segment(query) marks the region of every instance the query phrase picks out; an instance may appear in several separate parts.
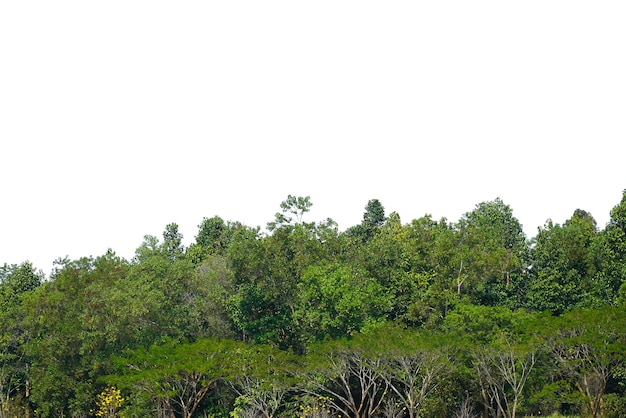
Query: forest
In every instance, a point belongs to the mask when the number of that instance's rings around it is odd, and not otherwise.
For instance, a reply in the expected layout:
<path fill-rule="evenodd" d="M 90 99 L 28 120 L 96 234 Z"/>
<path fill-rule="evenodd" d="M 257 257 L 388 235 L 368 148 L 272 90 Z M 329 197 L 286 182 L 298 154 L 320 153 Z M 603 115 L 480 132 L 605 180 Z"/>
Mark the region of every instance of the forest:
<path fill-rule="evenodd" d="M 626 417 L 626 189 L 605 226 L 599 228 L 591 214 L 579 208 L 562 224 L 548 220 L 532 238 L 526 236 L 511 207 L 499 199 L 479 203 L 455 222 L 425 216 L 405 223 L 396 212 L 387 214 L 379 199 L 366 201 L 361 223 L 340 231 L 335 221 L 306 222 L 312 199 L 290 194 L 264 229 L 216 217 L 201 219 L 194 242 L 185 247 L 177 223 L 166 224 L 162 237 L 146 235 L 130 261 L 110 250 L 100 256 L 57 260 L 48 278 L 28 262 L 0 267 L 0 417 L 152 417 L 183 418 L 206 417 L 396 418 L 583 417 Z"/>

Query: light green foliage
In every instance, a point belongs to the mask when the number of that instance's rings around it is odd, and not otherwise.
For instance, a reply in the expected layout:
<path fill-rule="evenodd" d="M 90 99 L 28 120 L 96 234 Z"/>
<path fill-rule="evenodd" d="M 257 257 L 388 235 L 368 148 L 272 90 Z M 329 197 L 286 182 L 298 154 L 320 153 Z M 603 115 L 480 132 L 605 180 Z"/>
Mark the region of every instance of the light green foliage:
<path fill-rule="evenodd" d="M 455 308 L 446 316 L 443 328 L 446 332 L 467 336 L 476 342 L 489 343 L 499 340 L 502 335 L 510 337 L 523 331 L 527 322 L 534 317 L 530 314 L 522 310 L 514 311 L 504 307 L 492 307 L 463 303 L 455 306 Z"/>
<path fill-rule="evenodd" d="M 225 384 L 235 389 L 239 399 L 236 406 L 239 412 L 249 409 L 251 405 L 263 411 L 276 410 L 282 406 L 279 400 L 284 392 L 277 389 L 286 387 L 289 381 L 285 370 L 289 369 L 295 372 L 299 366 L 290 354 L 277 351 L 268 346 L 253 346 L 227 339 L 202 339 L 192 343 L 184 343 L 172 341 L 145 349 L 137 349 L 129 356 L 115 358 L 114 363 L 121 374 L 106 376 L 105 381 L 136 394 L 130 400 L 129 411 L 145 410 L 148 405 L 163 411 L 170 416 L 192 417 L 207 398 L 231 396 L 225 392 Z"/>
<path fill-rule="evenodd" d="M 594 417 L 602 416 L 603 401 L 609 380 L 613 378 L 619 381 L 619 374 L 623 368 L 626 351 L 626 316 L 622 310 L 612 307 L 605 307 L 597 310 L 577 310 L 569 312 L 560 317 L 542 317 L 540 330 L 543 343 L 549 355 L 546 366 L 550 371 L 550 379 L 546 384 L 546 388 L 558 388 L 551 393 L 561 402 L 568 402 Z"/>
<path fill-rule="evenodd" d="M 373 326 L 385 320 L 386 315 L 391 307 L 391 300 L 386 294 L 383 287 L 375 280 L 368 276 L 366 272 L 362 270 L 353 269 L 347 266 L 330 264 L 309 267 L 304 273 L 298 286 L 299 300 L 294 313 L 294 317 L 303 333 L 317 339 L 328 337 L 333 338 L 350 335 Z"/>
<path fill-rule="evenodd" d="M 122 389 L 132 391 L 137 395 L 129 400 L 131 411 L 145 408 L 150 404 L 156 410 L 161 410 L 169 416 L 191 417 L 211 391 L 216 389 L 217 382 L 223 378 L 232 378 L 241 374 L 245 371 L 236 360 L 238 355 L 245 357 L 246 346 L 230 340 L 215 340 L 203 339 L 191 344 L 179 343 L 172 341 L 162 345 L 156 345 L 147 350 L 138 349 L 130 356 L 115 359 L 115 364 L 122 374 L 108 376 L 106 380 Z"/>
<path fill-rule="evenodd" d="M 288 195 L 288 198 L 280 204 L 281 212 L 276 213 L 274 221 L 267 224 L 268 231 L 273 231 L 278 228 L 294 225 L 294 216 L 295 218 L 295 224 L 300 224 L 305 213 L 309 212 L 312 205 L 312 203 L 309 196 L 304 197 L 298 196 Z M 289 217 L 287 214 L 293 215 Z"/>

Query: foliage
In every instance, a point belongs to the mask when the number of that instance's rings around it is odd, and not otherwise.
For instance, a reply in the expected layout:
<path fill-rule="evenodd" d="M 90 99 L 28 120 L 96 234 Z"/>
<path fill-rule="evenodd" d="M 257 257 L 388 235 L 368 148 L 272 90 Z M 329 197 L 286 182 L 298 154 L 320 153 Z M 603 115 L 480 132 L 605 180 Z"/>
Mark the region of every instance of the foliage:
<path fill-rule="evenodd" d="M 612 209 L 610 222 L 600 231 L 590 213 L 578 209 L 563 223 L 548 222 L 528 241 L 511 208 L 500 199 L 483 202 L 454 222 L 425 215 L 404 224 L 396 211 L 387 215 L 377 199 L 368 200 L 361 223 L 342 232 L 331 218 L 317 223 L 303 221 L 313 205 L 308 197 L 288 196 L 266 231 L 216 217 L 202 219 L 194 243 L 185 248 L 177 223 L 167 224 L 161 239 L 147 234 L 129 261 L 110 250 L 100 256 L 57 260 L 48 279 L 28 262 L 0 267 L 0 416 L 56 416 L 263 417 L 442 417 L 508 416 L 561 414 L 602 417 L 623 416 L 626 385 L 626 199 Z"/>
<path fill-rule="evenodd" d="M 304 273 L 298 286 L 299 302 L 294 313 L 294 317 L 302 331 L 315 339 L 336 338 L 347 335 L 352 335 L 373 326 L 385 319 L 385 315 L 390 309 L 391 301 L 385 294 L 384 289 L 377 281 L 368 277 L 366 272 L 339 265 L 310 266 Z"/>
<path fill-rule="evenodd" d="M 121 395 L 120 390 L 112 386 L 107 386 L 102 392 L 98 394 L 96 402 L 97 408 L 94 414 L 98 417 L 112 418 L 117 416 L 117 413 L 121 407 L 125 399 Z"/>

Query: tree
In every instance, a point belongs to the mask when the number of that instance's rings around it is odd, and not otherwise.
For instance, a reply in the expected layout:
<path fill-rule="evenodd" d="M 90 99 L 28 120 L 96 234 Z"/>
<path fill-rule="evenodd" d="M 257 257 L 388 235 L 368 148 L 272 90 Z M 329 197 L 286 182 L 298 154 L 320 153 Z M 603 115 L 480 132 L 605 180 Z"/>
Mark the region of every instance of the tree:
<path fill-rule="evenodd" d="M 413 350 L 402 353 L 395 353 L 384 359 L 383 376 L 391 389 L 410 418 L 419 418 L 426 398 L 440 384 L 447 374 L 445 371 L 446 365 L 442 354 L 423 349 Z"/>
<path fill-rule="evenodd" d="M 196 241 L 187 251 L 186 255 L 192 258 L 196 264 L 201 263 L 207 255 L 224 255 L 234 232 L 238 228 L 243 226 L 237 223 L 225 223 L 223 219 L 218 216 L 210 218 L 204 218 L 201 224 L 198 225 L 199 231 L 196 237 Z"/>
<path fill-rule="evenodd" d="M 227 260 L 223 257 L 215 255 L 208 257 L 196 268 L 196 272 L 184 298 L 189 307 L 187 319 L 190 324 L 190 329 L 195 337 L 217 337 L 237 339 L 237 328 L 230 318 L 228 312 L 228 299 L 235 294 L 234 276 L 232 270 L 228 267 Z"/>
<path fill-rule="evenodd" d="M 297 351 L 303 351 L 303 343 L 294 313 L 297 309 L 299 297 L 298 286 L 306 269 L 341 251 L 335 224 L 331 220 L 318 224 L 296 224 L 275 229 L 271 235 L 260 236 L 256 230 L 242 231 L 234 235 L 228 250 L 228 256 L 235 280 L 235 294 L 229 299 L 229 311 L 233 320 L 241 330 L 245 339 L 249 338 L 257 342 L 274 342 L 282 348 L 291 348 Z"/>
<path fill-rule="evenodd" d="M 298 196 L 288 195 L 288 198 L 280 204 L 281 212 L 275 213 L 275 221 L 267 223 L 267 228 L 270 232 L 281 227 L 293 225 L 294 220 L 293 215 L 295 218 L 295 223 L 297 224 L 301 223 L 304 214 L 310 211 L 312 204 L 309 196 L 304 197 Z M 292 216 L 285 215 L 290 213 Z"/>
<path fill-rule="evenodd" d="M 237 369 L 238 364 L 233 359 L 247 351 L 247 347 L 241 343 L 225 340 L 202 339 L 190 344 L 171 341 L 161 345 L 155 345 L 146 350 L 141 348 L 136 350 L 129 356 L 115 358 L 114 363 L 119 373 L 109 375 L 105 379 L 108 383 L 136 394 L 129 399 L 130 408 L 143 416 L 149 412 L 145 409 L 150 407 L 152 416 L 191 418 L 198 410 L 210 392 L 218 389 L 218 385 L 221 380 L 241 374 L 241 369 Z"/>
<path fill-rule="evenodd" d="M 626 190 L 624 190 L 620 203 L 611 210 L 610 219 L 604 230 L 600 232 L 594 243 L 592 249 L 594 268 L 595 272 L 593 278 L 595 298 L 608 303 L 615 304 L 621 287 L 623 288 L 622 293 L 626 293 L 626 263 L 623 262 L 626 257 Z"/>
<path fill-rule="evenodd" d="M 474 210 L 463 215 L 456 227 L 458 231 L 458 274 L 456 279 L 458 290 L 460 295 L 462 283 L 468 288 L 468 292 L 475 302 L 490 305 L 508 303 L 512 306 L 518 304 L 516 300 L 519 287 L 522 283 L 527 252 L 528 248 L 521 224 L 514 216 L 510 207 L 498 198 L 493 201 L 479 203 Z"/>
<path fill-rule="evenodd" d="M 374 416 L 375 412 L 383 405 L 388 387 L 387 381 L 383 379 L 380 373 L 381 367 L 381 358 L 367 358 L 357 350 L 345 350 L 328 355 L 326 364 L 314 375 L 309 378 L 309 386 L 304 391 L 318 397 L 325 398 L 334 412 L 344 417 L 365 418 Z"/>
<path fill-rule="evenodd" d="M 257 229 L 240 230 L 234 235 L 228 253 L 228 259 L 234 275 L 235 293 L 228 299 L 228 311 L 233 321 L 241 331 L 245 340 L 249 339 L 261 343 L 275 342 L 284 348 L 298 345 L 298 337 L 292 317 L 295 301 L 295 293 L 299 263 L 295 262 L 296 252 L 291 244 L 292 232 L 299 234 L 303 227 L 297 226 L 293 230 L 289 228 L 276 229 L 271 236 L 261 238 Z"/>
<path fill-rule="evenodd" d="M 45 282 L 24 299 L 24 322 L 31 336 L 25 346 L 26 353 L 30 360 L 30 376 L 32 387 L 29 398 L 42 416 L 62 416 L 89 410 L 96 393 L 94 378 L 98 374 L 91 371 L 100 352 L 83 352 L 83 334 L 82 311 L 85 306 L 86 290 L 98 277 L 94 264 L 94 259 L 85 257 L 78 260 L 57 260 L 54 271 L 49 281 Z"/>
<path fill-rule="evenodd" d="M 96 417 L 114 418 L 118 416 L 118 411 L 121 407 L 125 399 L 121 395 L 120 390 L 112 386 L 107 386 L 97 397 L 97 409 L 95 412 Z"/>
<path fill-rule="evenodd" d="M 595 220 L 586 211 L 576 210 L 571 218 L 565 222 L 562 226 L 548 221 L 544 227 L 539 229 L 531 253 L 532 268 L 530 272 L 531 281 L 529 286 L 527 306 L 531 309 L 539 311 L 548 310 L 556 314 L 560 314 L 580 304 L 591 306 L 602 304 L 593 296 L 596 292 L 593 280 L 592 248 L 597 235 Z"/>
<path fill-rule="evenodd" d="M 521 401 L 524 388 L 536 361 L 536 352 L 534 348 L 514 346 L 507 340 L 498 348 L 490 347 L 481 347 L 474 351 L 474 366 L 481 385 L 484 405 L 495 416 L 500 417 L 515 418 Z"/>
<path fill-rule="evenodd" d="M 365 211 L 363 215 L 363 225 L 367 228 L 371 228 L 378 227 L 382 226 L 385 222 L 385 211 L 383 206 L 378 199 L 370 199 L 365 207 Z"/>
<path fill-rule="evenodd" d="M 41 285 L 43 278 L 42 273 L 36 271 L 30 262 L 25 262 L 21 264 L 0 267 L 0 418 L 11 413 L 15 413 L 12 400 L 18 394 L 23 398 L 28 398 L 30 389 L 30 362 L 26 354 L 25 347 L 29 337 L 29 333 L 24 321 L 24 315 L 23 300 Z"/>
<path fill-rule="evenodd" d="M 551 359 L 556 367 L 552 367 L 553 375 L 553 381 L 567 384 L 578 393 L 580 401 L 586 408 L 588 413 L 595 418 L 603 416 L 604 398 L 608 383 L 615 371 L 624 368 L 626 316 L 621 309 L 607 306 L 600 309 L 572 311 L 558 318 L 543 322 L 546 346 L 551 352 Z"/>
<path fill-rule="evenodd" d="M 348 235 L 362 241 L 367 241 L 373 237 L 377 229 L 383 225 L 386 221 L 384 207 L 378 199 L 371 199 L 367 203 L 361 224 L 353 226 L 346 231 Z"/>
<path fill-rule="evenodd" d="M 182 244 L 183 235 L 178 231 L 178 225 L 175 223 L 171 223 L 166 225 L 166 229 L 163 233 L 164 240 L 163 245 L 165 252 L 173 259 L 182 255 L 184 251 Z"/>
<path fill-rule="evenodd" d="M 390 319 L 402 318 L 422 324 L 426 322 L 431 315 L 436 316 L 440 313 L 436 302 L 430 297 L 429 292 L 434 287 L 436 279 L 433 266 L 430 259 L 434 251 L 434 225 L 431 220 L 423 219 L 419 221 L 415 221 L 410 225 L 402 225 L 399 214 L 392 212 L 383 226 L 378 227 L 377 233 L 369 240 L 359 245 L 360 257 L 358 264 L 365 268 L 370 276 L 377 280 L 393 303 L 393 307 L 389 314 Z M 441 296 L 444 292 L 444 288 L 436 291 Z M 423 311 L 416 316 L 418 309 Z"/>
<path fill-rule="evenodd" d="M 305 339 L 314 340 L 320 340 L 326 337 L 337 338 L 348 335 L 352 335 L 362 330 L 384 321 L 387 313 L 391 306 L 391 300 L 377 281 L 369 277 L 365 271 L 354 269 L 345 265 L 331 264 L 309 266 L 302 276 L 301 282 L 297 285 L 299 300 L 293 315 Z"/>

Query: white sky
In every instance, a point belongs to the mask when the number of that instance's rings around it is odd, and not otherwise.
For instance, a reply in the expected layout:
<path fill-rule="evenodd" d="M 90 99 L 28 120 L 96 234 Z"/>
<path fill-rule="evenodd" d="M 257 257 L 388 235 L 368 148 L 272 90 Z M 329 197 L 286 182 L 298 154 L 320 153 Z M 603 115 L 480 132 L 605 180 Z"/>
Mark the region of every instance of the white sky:
<path fill-rule="evenodd" d="M 626 3 L 622 1 L 302 1 L 0 1 L 0 264 L 29 260 L 47 273 L 56 257 L 100 256 L 109 248 L 129 259 L 148 233 L 160 237 L 167 223 L 177 222 L 189 245 L 203 217 L 218 216 L 252 226 L 266 226 L 288 194 L 312 196 L 311 222 L 333 217 L 343 229 L 360 222 L 366 201 L 377 198 L 406 223 L 427 213 L 454 221 L 480 202 L 500 197 L 512 208 L 530 238 L 549 217 L 562 224 L 578 208 L 589 211 L 603 228 L 626 185 L 624 151 L 626 144 Z"/>

